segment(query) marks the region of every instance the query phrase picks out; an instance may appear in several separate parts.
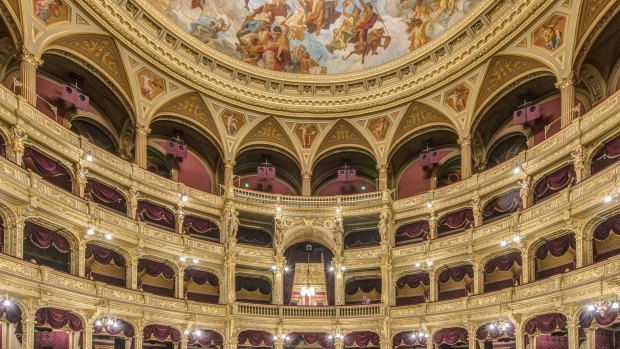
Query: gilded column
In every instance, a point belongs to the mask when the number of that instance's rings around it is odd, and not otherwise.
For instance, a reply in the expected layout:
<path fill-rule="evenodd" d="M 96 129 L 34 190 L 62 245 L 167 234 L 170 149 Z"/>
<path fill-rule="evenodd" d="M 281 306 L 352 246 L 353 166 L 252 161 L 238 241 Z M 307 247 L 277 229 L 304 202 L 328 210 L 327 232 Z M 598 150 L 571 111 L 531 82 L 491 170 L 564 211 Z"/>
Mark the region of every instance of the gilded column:
<path fill-rule="evenodd" d="M 151 130 L 147 127 L 139 124 L 136 128 L 135 139 L 135 153 L 134 162 L 140 167 L 146 169 L 147 165 L 147 136 Z"/>
<path fill-rule="evenodd" d="M 530 264 L 530 258 L 528 254 L 528 250 L 526 246 L 522 246 L 520 250 L 522 259 L 522 266 L 521 279 L 520 284 L 526 284 L 531 281 L 530 280 L 531 275 Z"/>
<path fill-rule="evenodd" d="M 308 171 L 302 173 L 302 195 L 305 196 L 311 196 L 311 179 L 312 173 Z"/>
<path fill-rule="evenodd" d="M 595 338 L 596 331 L 595 327 L 590 327 L 585 329 L 586 339 L 586 344 L 585 348 L 588 349 L 596 349 L 595 342 Z"/>
<path fill-rule="evenodd" d="M 578 325 L 573 320 L 569 320 L 569 322 L 567 325 L 568 345 L 568 349 L 579 349 L 578 330 Z"/>
<path fill-rule="evenodd" d="M 575 85 L 577 81 L 577 77 L 575 75 L 572 71 L 568 76 L 560 79 L 555 83 L 555 87 L 561 91 L 561 128 L 564 128 L 569 125 L 572 121 L 574 114 L 573 110 L 575 103 Z"/>
<path fill-rule="evenodd" d="M 141 331 L 136 331 L 136 336 L 133 337 L 134 343 L 134 349 L 142 349 L 143 347 L 143 339 L 142 334 L 143 329 L 139 330 Z"/>
<path fill-rule="evenodd" d="M 235 302 L 236 298 L 236 288 L 235 284 L 236 272 L 236 251 L 228 251 L 224 259 L 224 264 L 223 268 L 226 282 L 223 286 L 227 289 L 224 291 L 226 296 L 225 303 L 231 303 Z"/>
<path fill-rule="evenodd" d="M 283 295 L 284 287 L 283 289 L 284 279 L 284 270 L 286 263 L 285 257 L 281 256 L 277 256 L 275 259 L 275 265 L 276 267 L 274 271 L 274 285 L 273 304 L 283 305 L 283 299 L 284 293 Z"/>
<path fill-rule="evenodd" d="M 184 291 L 184 273 L 186 266 L 184 265 L 178 265 L 178 270 L 175 281 L 175 290 L 177 297 L 181 299 L 185 298 Z"/>
<path fill-rule="evenodd" d="M 83 332 L 83 338 L 82 336 L 83 341 L 82 345 L 82 349 L 92 349 L 93 339 L 93 330 L 92 326 L 85 326 Z"/>
<path fill-rule="evenodd" d="M 473 294 L 480 294 L 484 292 L 484 268 L 480 267 L 477 262 L 474 262 L 473 268 L 474 276 L 473 281 L 474 285 L 473 290 Z"/>
<path fill-rule="evenodd" d="M 472 176 L 472 156 L 471 139 L 470 135 L 460 138 L 458 142 L 461 148 L 461 179 L 466 179 Z"/>
<path fill-rule="evenodd" d="M 283 349 L 284 347 L 284 339 L 283 339 L 280 337 L 278 337 L 274 342 L 274 349 Z"/>
<path fill-rule="evenodd" d="M 334 340 L 334 349 L 344 349 L 344 343 L 342 338 L 338 338 Z"/>
<path fill-rule="evenodd" d="M 389 254 L 381 255 L 381 278 L 382 282 L 381 293 L 381 302 L 385 305 L 394 305 L 394 297 L 392 297 L 392 290 L 396 287 L 392 283 L 392 261 Z"/>
<path fill-rule="evenodd" d="M 377 166 L 378 176 L 378 190 L 384 190 L 388 189 L 387 184 L 388 169 L 388 165 L 386 164 L 382 164 L 384 165 L 379 165 Z"/>
<path fill-rule="evenodd" d="M 77 270 L 74 272 L 77 272 L 77 275 L 81 277 L 85 277 L 86 269 L 86 241 L 82 240 L 79 243 L 78 249 L 77 260 Z"/>
<path fill-rule="evenodd" d="M 43 61 L 25 48 L 22 48 L 17 57 L 20 61 L 20 72 L 21 94 L 29 104 L 36 106 L 37 99 L 36 88 L 36 71 L 43 63 Z"/>
<path fill-rule="evenodd" d="M 335 284 L 335 305 L 344 305 L 345 303 L 344 289 L 344 285 L 342 265 L 342 257 L 336 257 L 332 260 L 332 264 L 334 268 Z"/>
<path fill-rule="evenodd" d="M 32 319 L 22 320 L 22 349 L 34 349 L 34 334 L 35 322 L 33 317 Z"/>
<path fill-rule="evenodd" d="M 1 337 L 0 346 L 2 348 L 10 348 L 9 343 L 9 335 L 10 337 L 9 327 L 10 323 L 6 322 L 0 322 L 0 333 Z"/>
<path fill-rule="evenodd" d="M 180 343 L 179 344 L 179 349 L 187 349 L 188 347 L 188 337 L 184 334 L 182 334 Z"/>
<path fill-rule="evenodd" d="M 233 170 L 236 164 L 237 163 L 233 160 L 226 160 L 224 163 L 224 185 L 226 186 L 230 186 L 234 185 L 233 182 Z"/>
<path fill-rule="evenodd" d="M 137 270 L 138 266 L 138 258 L 136 257 L 132 257 L 128 264 L 126 268 L 126 280 L 127 288 L 135 290 L 138 289 L 138 274 Z"/>
<path fill-rule="evenodd" d="M 431 212 L 429 219 L 428 217 L 429 231 L 429 238 L 432 240 L 437 238 L 437 230 L 438 218 L 434 210 L 432 211 Z"/>
<path fill-rule="evenodd" d="M 575 233 L 575 239 L 576 243 L 575 250 L 576 250 L 575 263 L 576 268 L 580 268 L 584 266 L 584 251 L 584 234 L 579 231 L 578 231 L 576 232 Z"/>
<path fill-rule="evenodd" d="M 183 208 L 183 206 L 179 204 L 174 214 L 175 214 L 175 220 L 176 224 L 175 226 L 177 234 L 183 235 L 184 234 L 183 229 L 183 224 L 185 216 Z"/>
<path fill-rule="evenodd" d="M 382 335 L 380 337 L 380 348 L 383 349 L 391 349 L 392 347 L 391 342 L 390 344 L 390 339 L 388 336 Z"/>
<path fill-rule="evenodd" d="M 515 339 L 515 343 L 516 349 L 525 349 L 525 346 L 523 333 L 521 324 L 517 322 L 513 322 Z"/>
<path fill-rule="evenodd" d="M 438 287 L 437 280 L 436 269 L 433 269 L 429 270 L 429 298 L 426 302 L 433 302 L 437 301 L 438 297 Z"/>

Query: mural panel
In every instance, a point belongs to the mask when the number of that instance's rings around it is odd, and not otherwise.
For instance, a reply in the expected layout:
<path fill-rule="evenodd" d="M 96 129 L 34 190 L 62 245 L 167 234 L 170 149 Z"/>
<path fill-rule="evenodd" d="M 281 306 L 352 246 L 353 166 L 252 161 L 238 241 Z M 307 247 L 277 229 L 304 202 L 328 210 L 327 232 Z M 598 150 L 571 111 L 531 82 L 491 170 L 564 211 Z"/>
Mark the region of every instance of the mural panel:
<path fill-rule="evenodd" d="M 384 116 L 380 117 L 371 119 L 368 125 L 368 129 L 372 134 L 377 141 L 381 141 L 385 139 L 387 133 L 390 127 L 391 123 L 387 117 Z"/>
<path fill-rule="evenodd" d="M 295 132 L 303 148 L 310 148 L 315 140 L 319 133 L 317 126 L 314 124 L 300 124 L 296 126 Z"/>
<path fill-rule="evenodd" d="M 241 113 L 226 109 L 221 115 L 221 118 L 225 126 L 226 131 L 229 136 L 234 136 L 238 130 L 242 128 L 245 124 L 245 118 Z"/>
<path fill-rule="evenodd" d="M 565 29 L 566 19 L 563 15 L 554 14 L 533 32 L 533 45 L 545 48 L 551 51 L 554 51 L 560 47 L 563 43 L 563 36 Z"/>
<path fill-rule="evenodd" d="M 33 6 L 34 14 L 44 22 L 48 25 L 60 22 L 64 22 L 68 21 L 69 13 L 69 8 L 67 4 L 64 4 L 62 0 L 33 0 Z"/>
<path fill-rule="evenodd" d="M 180 0 L 173 1 L 150 0 L 151 4 L 173 22 L 214 49 L 252 65 L 271 70 L 307 74 L 333 74 L 357 71 L 386 63 L 415 51 L 453 26 L 474 9 L 481 0 Z"/>
<path fill-rule="evenodd" d="M 137 74 L 138 83 L 141 89 L 141 95 L 148 100 L 152 100 L 159 96 L 160 94 L 164 92 L 164 80 L 159 76 L 146 68 L 142 68 Z"/>

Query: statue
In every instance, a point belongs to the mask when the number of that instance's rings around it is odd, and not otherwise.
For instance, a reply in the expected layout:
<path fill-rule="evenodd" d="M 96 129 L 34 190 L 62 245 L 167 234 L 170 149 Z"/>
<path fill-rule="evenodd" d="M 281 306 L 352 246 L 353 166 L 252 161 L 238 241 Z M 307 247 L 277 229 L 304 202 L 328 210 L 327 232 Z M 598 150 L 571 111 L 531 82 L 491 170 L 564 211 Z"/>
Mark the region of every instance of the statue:
<path fill-rule="evenodd" d="M 275 246 L 279 247 L 282 246 L 283 240 L 284 230 L 281 217 L 276 217 L 275 219 L 274 230 L 274 234 Z"/>

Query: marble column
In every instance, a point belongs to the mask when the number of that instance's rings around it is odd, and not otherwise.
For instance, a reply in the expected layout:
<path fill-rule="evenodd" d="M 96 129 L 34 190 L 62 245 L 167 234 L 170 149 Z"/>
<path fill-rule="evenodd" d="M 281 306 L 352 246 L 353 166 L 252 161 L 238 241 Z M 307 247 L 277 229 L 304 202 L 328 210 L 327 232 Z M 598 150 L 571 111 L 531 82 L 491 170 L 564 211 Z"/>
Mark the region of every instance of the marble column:
<path fill-rule="evenodd" d="M 233 170 L 236 164 L 237 163 L 233 160 L 226 160 L 224 163 L 224 186 L 232 186 L 234 185 L 233 180 Z"/>
<path fill-rule="evenodd" d="M 134 162 L 140 167 L 146 169 L 147 165 L 147 136 L 151 130 L 147 127 L 139 124 L 136 128 L 135 137 L 135 153 Z"/>
<path fill-rule="evenodd" d="M 472 173 L 472 153 L 471 140 L 471 136 L 466 136 L 461 138 L 458 142 L 461 148 L 461 179 L 463 180 L 471 177 Z"/>
<path fill-rule="evenodd" d="M 302 195 L 305 196 L 311 196 L 311 179 L 312 173 L 308 171 L 302 173 Z"/>
<path fill-rule="evenodd" d="M 377 167 L 378 175 L 378 190 L 386 190 L 388 189 L 387 185 L 388 171 L 388 167 L 387 163 L 382 165 L 378 165 Z"/>
<path fill-rule="evenodd" d="M 575 116 L 573 110 L 575 103 L 575 86 L 577 81 L 577 77 L 575 76 L 574 72 L 572 72 L 566 76 L 560 79 L 555 83 L 555 87 L 561 91 L 561 128 L 564 128 L 570 124 Z"/>
<path fill-rule="evenodd" d="M 25 48 L 22 48 L 17 57 L 20 61 L 20 72 L 21 94 L 29 104 L 36 106 L 37 99 L 36 88 L 36 71 L 43 63 L 43 61 Z"/>

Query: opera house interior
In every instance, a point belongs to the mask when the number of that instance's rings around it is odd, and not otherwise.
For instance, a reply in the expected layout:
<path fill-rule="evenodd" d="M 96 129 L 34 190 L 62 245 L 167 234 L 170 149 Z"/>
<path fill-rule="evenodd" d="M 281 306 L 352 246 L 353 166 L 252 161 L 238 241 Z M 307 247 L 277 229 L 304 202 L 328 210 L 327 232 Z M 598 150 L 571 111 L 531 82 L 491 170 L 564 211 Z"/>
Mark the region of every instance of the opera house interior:
<path fill-rule="evenodd" d="M 0 0 L 0 349 L 616 349 L 620 346 L 620 0 Z"/>

